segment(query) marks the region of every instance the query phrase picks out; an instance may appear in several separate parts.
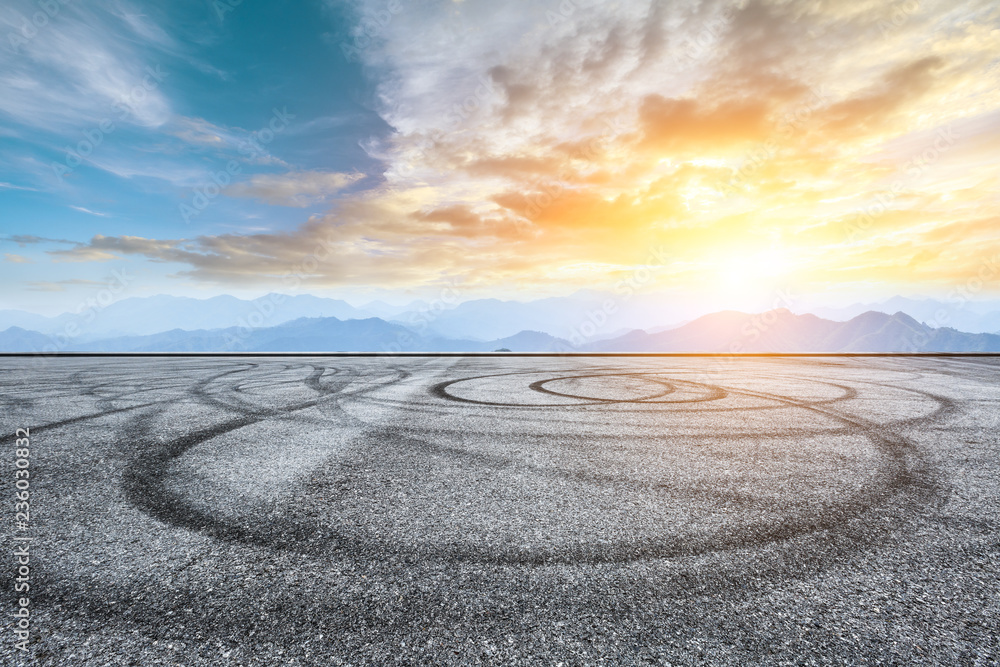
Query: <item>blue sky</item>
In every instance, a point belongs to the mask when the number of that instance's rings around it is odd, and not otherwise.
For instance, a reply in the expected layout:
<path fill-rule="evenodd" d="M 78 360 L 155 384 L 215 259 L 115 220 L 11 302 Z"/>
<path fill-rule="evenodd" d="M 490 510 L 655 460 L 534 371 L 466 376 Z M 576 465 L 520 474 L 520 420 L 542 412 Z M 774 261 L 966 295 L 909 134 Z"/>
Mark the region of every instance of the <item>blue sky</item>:
<path fill-rule="evenodd" d="M 123 295 L 254 296 L 273 291 L 402 301 L 457 289 L 463 297 L 535 297 L 614 287 L 660 257 L 640 289 L 697 299 L 708 307 L 747 307 L 789 292 L 840 302 L 901 295 L 944 296 L 970 284 L 977 299 L 996 295 L 1000 252 L 1000 6 L 989 0 L 866 2 L 750 0 L 509 0 L 302 0 L 298 2 L 207 0 L 180 2 L 15 0 L 0 7 L 0 269 L 6 288 L 2 306 L 46 312 L 72 310 L 122 272 L 130 278 Z"/>
<path fill-rule="evenodd" d="M 0 102 L 0 216 L 7 237 L 28 242 L 5 242 L 4 252 L 24 260 L 3 262 L 4 281 L 22 295 L 11 304 L 24 307 L 47 297 L 87 291 L 86 281 L 102 283 L 114 262 L 60 262 L 51 254 L 90 240 L 95 234 L 163 239 L 293 229 L 309 216 L 326 211 L 330 197 L 379 178 L 378 163 L 360 146 L 363 141 L 386 134 L 389 128 L 372 107 L 373 88 L 363 75 L 360 61 L 344 57 L 340 43 L 353 44 L 351 8 L 308 2 L 228 3 L 170 3 L 166 6 L 109 2 L 53 4 L 44 26 L 23 26 L 42 10 L 38 3 L 14 2 L 0 12 L 5 25 L 2 54 L 4 102 Z M 280 177 L 293 172 L 315 182 L 305 193 L 283 193 L 280 180 L 263 196 L 251 188 L 252 178 Z M 143 266 L 131 261 L 130 270 L 165 291 L 192 289 L 163 277 L 181 266 Z M 213 174 L 246 185 L 243 196 L 215 194 Z M 225 174 L 232 160 L 239 171 Z"/>

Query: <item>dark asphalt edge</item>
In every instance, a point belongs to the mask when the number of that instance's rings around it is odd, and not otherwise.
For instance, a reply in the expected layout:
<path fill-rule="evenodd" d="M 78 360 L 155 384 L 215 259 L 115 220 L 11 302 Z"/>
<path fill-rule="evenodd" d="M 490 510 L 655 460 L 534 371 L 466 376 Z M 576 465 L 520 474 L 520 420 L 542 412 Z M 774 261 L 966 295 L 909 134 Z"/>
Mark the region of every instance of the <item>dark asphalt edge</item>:
<path fill-rule="evenodd" d="M 49 353 L 27 352 L 0 352 L 0 358 L 40 359 L 86 357 L 176 357 L 180 358 L 191 357 L 245 358 L 266 357 L 305 357 L 309 358 L 326 357 L 336 358 L 341 357 L 453 357 L 617 357 L 685 357 L 780 358 L 825 357 L 844 358 L 867 357 L 929 357 L 933 358 L 992 357 L 1000 358 L 1000 352 L 854 352 L 850 353 L 830 352 L 783 352 L 749 353 L 675 352 L 418 352 L 379 352 L 365 351 L 343 352 L 284 352 L 262 351 L 258 352 L 59 352 Z"/>

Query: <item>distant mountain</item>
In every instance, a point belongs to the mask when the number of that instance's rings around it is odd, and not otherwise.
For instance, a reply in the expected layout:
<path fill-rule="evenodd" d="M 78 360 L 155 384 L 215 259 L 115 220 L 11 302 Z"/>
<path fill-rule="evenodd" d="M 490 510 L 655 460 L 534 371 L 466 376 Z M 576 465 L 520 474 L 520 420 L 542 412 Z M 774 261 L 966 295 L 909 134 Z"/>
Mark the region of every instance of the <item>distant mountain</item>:
<path fill-rule="evenodd" d="M 415 351 L 442 352 L 489 352 L 501 349 L 506 349 L 513 352 L 544 352 L 565 351 L 574 349 L 567 340 L 561 339 L 542 332 L 532 331 L 523 331 L 513 336 L 487 341 L 481 341 L 465 339 L 455 339 L 436 337 L 425 339 L 423 343 L 424 347 L 415 347 L 409 348 Z"/>
<path fill-rule="evenodd" d="M 222 329 L 188 331 L 177 329 L 149 335 L 116 337 L 95 341 L 75 343 L 56 348 L 52 337 L 14 327 L 0 333 L 0 351 L 14 352 L 67 351 L 96 352 L 312 352 L 364 351 L 387 352 L 410 351 L 467 351 L 476 352 L 507 348 L 516 352 L 533 352 L 571 349 L 569 342 L 540 332 L 525 331 L 504 339 L 483 341 L 423 337 L 410 329 L 376 318 L 345 320 L 331 318 L 302 318 L 275 326 L 252 329 L 244 327 L 229 327 Z"/>
<path fill-rule="evenodd" d="M 970 334 L 947 328 L 931 328 L 900 312 L 891 315 L 870 311 L 845 322 L 837 322 L 812 315 L 796 315 L 784 308 L 760 314 L 750 314 L 728 311 L 705 316 L 673 330 L 656 333 L 634 331 L 621 337 L 592 344 L 587 349 L 598 351 L 659 352 L 700 352 L 723 353 L 756 352 L 956 352 L 1000 351 L 1000 336 L 991 334 Z"/>
<path fill-rule="evenodd" d="M 458 303 L 415 301 L 399 306 L 376 300 L 357 308 L 342 300 L 303 295 L 269 294 L 251 301 L 226 295 L 205 299 L 169 296 L 133 297 L 94 308 L 83 304 L 78 312 L 49 317 L 16 310 L 0 310 L 0 331 L 12 326 L 61 337 L 75 345 L 115 338 L 156 334 L 176 329 L 193 332 L 239 327 L 256 329 L 273 327 L 302 318 L 336 318 L 342 321 L 375 317 L 411 330 L 426 342 L 442 339 L 488 342 L 513 336 L 523 331 L 535 331 L 571 341 L 577 346 L 602 346 L 602 341 L 620 338 L 637 329 L 654 334 L 677 329 L 679 325 L 705 315 L 697 301 L 680 301 L 667 295 L 633 293 L 628 289 L 612 291 L 582 290 L 571 295 L 526 301 L 476 299 Z M 896 297 L 877 304 L 857 304 L 842 309 L 812 308 L 797 312 L 843 323 L 870 311 L 891 314 L 901 312 L 933 328 L 947 327 L 971 333 L 1000 332 L 1000 301 L 950 302 L 938 300 Z"/>
<path fill-rule="evenodd" d="M 222 329 L 187 331 L 178 329 L 146 336 L 122 337 L 80 344 L 74 348 L 80 351 L 187 352 L 219 351 L 242 352 L 281 351 L 324 352 L 351 351 L 396 351 L 424 349 L 425 341 L 408 329 L 375 318 L 343 320 L 333 317 L 321 318 L 302 318 L 275 326 L 253 329 L 239 326 Z"/>
<path fill-rule="evenodd" d="M 20 310 L 6 309 L 0 311 L 0 332 L 12 327 L 36 332 L 49 333 L 55 333 L 59 330 L 61 318 L 69 319 L 67 314 L 56 317 L 49 317 Z"/>
<path fill-rule="evenodd" d="M 0 311 L 0 330 L 13 326 L 27 327 L 38 332 L 49 334 L 65 333 L 68 327 L 77 332 L 73 336 L 76 340 L 83 341 L 114 336 L 154 334 L 172 329 L 178 329 L 190 331 L 241 326 L 255 327 L 272 326 L 303 317 L 336 317 L 341 319 L 364 318 L 371 316 L 341 300 L 321 298 L 309 295 L 296 295 L 269 294 L 254 300 L 245 300 L 226 295 L 205 299 L 197 299 L 164 295 L 126 298 L 102 308 L 81 307 L 81 313 L 67 313 L 53 317 L 45 317 L 14 310 Z"/>
<path fill-rule="evenodd" d="M 33 331 L 26 330 L 20 327 L 12 326 L 0 332 L 0 351 L 7 352 L 31 352 L 48 353 L 59 351 L 56 340 L 49 336 Z"/>
<path fill-rule="evenodd" d="M 897 296 L 884 301 L 875 303 L 861 303 L 842 308 L 811 308 L 807 311 L 830 320 L 846 321 L 866 312 L 873 311 L 889 314 L 901 312 L 934 328 L 950 327 L 962 331 L 974 333 L 1000 332 L 1000 301 L 995 300 L 977 301 L 922 299 L 913 299 Z"/>
<path fill-rule="evenodd" d="M 156 334 L 75 342 L 15 327 L 0 332 L 0 351 L 28 352 L 51 351 L 140 352 L 259 352 L 270 351 L 309 352 L 372 351 L 480 352 L 504 349 L 516 352 L 697 352 L 728 353 L 753 352 L 1000 352 L 1000 335 L 964 333 L 950 328 L 932 328 L 901 312 L 891 315 L 870 311 L 843 323 L 808 315 L 795 315 L 784 308 L 757 314 L 726 311 L 705 316 L 671 330 L 650 333 L 641 329 L 613 338 L 575 347 L 569 340 L 538 331 L 522 331 L 507 337 L 485 341 L 428 335 L 379 318 L 341 320 L 335 317 L 301 318 L 274 326 L 254 328 L 243 326 L 188 331 L 176 328 Z"/>
<path fill-rule="evenodd" d="M 477 299 L 463 302 L 447 309 L 434 308 L 429 304 L 384 318 L 429 335 L 451 338 L 465 338 L 486 341 L 512 336 L 522 331 L 536 331 L 580 343 L 613 337 L 623 330 L 669 325 L 691 318 L 672 305 L 665 304 L 662 296 L 582 290 L 569 296 L 552 297 L 529 301 L 518 301 L 494 299 Z"/>
<path fill-rule="evenodd" d="M 436 312 L 423 309 L 397 314 L 392 320 L 405 326 L 424 329 L 429 333 L 448 338 L 468 338 L 484 341 L 511 336 L 525 330 L 543 331 L 553 335 L 569 336 L 572 328 L 585 318 L 588 307 L 594 306 L 590 302 L 570 297 L 559 297 L 526 302 L 491 299 L 480 299 L 463 302 L 452 308 Z"/>
<path fill-rule="evenodd" d="M 429 304 L 423 301 L 417 300 L 411 302 L 405 305 L 397 305 L 389 304 L 383 301 L 376 300 L 376 301 L 369 302 L 360 307 L 360 310 L 373 316 L 388 320 L 395 318 L 406 313 L 420 312 L 420 310 L 429 308 Z"/>

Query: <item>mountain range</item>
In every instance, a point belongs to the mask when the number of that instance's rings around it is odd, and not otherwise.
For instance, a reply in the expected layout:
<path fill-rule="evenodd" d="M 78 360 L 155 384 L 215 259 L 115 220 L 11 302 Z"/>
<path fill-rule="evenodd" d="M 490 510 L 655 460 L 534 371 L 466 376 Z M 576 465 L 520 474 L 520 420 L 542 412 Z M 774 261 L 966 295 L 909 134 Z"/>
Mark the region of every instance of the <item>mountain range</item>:
<path fill-rule="evenodd" d="M 57 335 L 77 331 L 73 337 L 81 340 L 154 334 L 177 328 L 185 330 L 216 329 L 238 326 L 273 326 L 304 317 L 336 317 L 342 319 L 356 319 L 370 317 L 368 312 L 357 309 L 344 301 L 307 295 L 268 294 L 257 299 L 247 300 L 228 295 L 202 299 L 164 295 L 126 298 L 105 306 L 83 304 L 75 311 L 47 317 L 19 310 L 0 310 L 0 331 L 14 326 L 46 334 Z"/>
<path fill-rule="evenodd" d="M 488 341 L 442 336 L 431 330 L 419 330 L 376 317 L 345 319 L 334 317 L 303 317 L 270 326 L 252 326 L 248 323 L 235 326 L 189 330 L 175 328 L 157 333 L 79 340 L 64 334 L 48 334 L 14 326 L 0 332 L 0 352 L 268 352 L 337 352 L 372 351 L 478 352 L 500 350 L 519 352 L 707 352 L 712 353 L 801 352 L 1000 352 L 1000 334 L 968 333 L 945 327 L 931 327 L 900 311 L 891 315 L 870 310 L 842 323 L 811 314 L 797 315 L 784 308 L 756 314 L 725 311 L 704 316 L 680 326 L 660 331 L 635 330 L 609 338 L 560 338 L 545 332 L 528 330 Z"/>
<path fill-rule="evenodd" d="M 967 333 L 948 328 L 932 328 L 901 312 L 890 315 L 873 311 L 863 313 L 845 322 L 827 320 L 811 314 L 796 315 L 784 308 L 758 314 L 750 314 L 728 311 L 711 314 L 674 329 L 656 333 L 638 330 L 623 336 L 588 346 L 592 351 L 649 352 L 702 352 L 725 353 L 814 352 L 1000 352 L 1000 335 Z"/>
<path fill-rule="evenodd" d="M 125 298 L 105 305 L 83 303 L 73 312 L 48 317 L 20 310 L 0 310 L 0 331 L 15 327 L 52 336 L 75 345 L 118 338 L 158 334 L 177 329 L 188 331 L 225 329 L 235 327 L 255 329 L 275 327 L 301 318 L 335 318 L 342 320 L 378 318 L 416 332 L 421 337 L 493 342 L 528 330 L 570 340 L 577 346 L 619 337 L 639 328 L 651 334 L 669 331 L 706 313 L 696 304 L 682 305 L 657 294 L 621 294 L 586 290 L 567 296 L 525 301 L 475 299 L 459 303 L 441 300 L 392 304 L 376 301 L 356 306 L 342 300 L 306 295 L 268 294 L 250 301 L 226 295 L 203 299 L 163 295 Z M 786 307 L 801 315 L 811 314 L 833 321 L 846 321 L 870 311 L 892 314 L 901 312 L 934 328 L 948 327 L 972 333 L 1000 333 L 1000 300 L 975 301 L 893 298 L 880 303 L 856 304 L 843 308 L 808 308 L 792 297 L 771 305 Z"/>

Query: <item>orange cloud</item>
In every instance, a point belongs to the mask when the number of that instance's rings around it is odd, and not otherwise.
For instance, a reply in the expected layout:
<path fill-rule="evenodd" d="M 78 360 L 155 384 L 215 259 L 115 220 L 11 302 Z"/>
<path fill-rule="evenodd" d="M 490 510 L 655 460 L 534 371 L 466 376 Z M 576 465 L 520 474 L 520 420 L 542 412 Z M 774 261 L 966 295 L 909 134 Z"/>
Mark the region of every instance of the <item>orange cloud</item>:
<path fill-rule="evenodd" d="M 763 140 L 766 136 L 765 121 L 768 109 L 763 103 L 754 101 L 727 101 L 714 106 L 705 106 L 692 99 L 668 99 L 656 94 L 645 97 L 639 107 L 639 117 L 645 146 L 663 151 L 693 151 L 709 154 L 716 148 L 726 148 L 738 143 Z"/>

